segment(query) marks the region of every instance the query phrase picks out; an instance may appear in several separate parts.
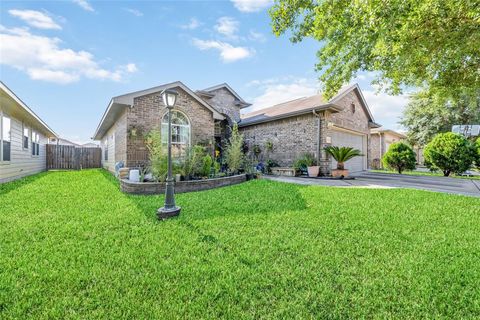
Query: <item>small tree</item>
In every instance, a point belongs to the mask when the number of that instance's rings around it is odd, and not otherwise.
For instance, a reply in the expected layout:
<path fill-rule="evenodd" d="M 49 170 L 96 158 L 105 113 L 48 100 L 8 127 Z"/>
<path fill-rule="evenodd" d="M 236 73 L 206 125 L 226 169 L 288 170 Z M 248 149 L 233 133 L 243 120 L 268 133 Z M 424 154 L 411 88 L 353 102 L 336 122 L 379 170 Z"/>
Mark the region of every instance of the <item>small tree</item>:
<path fill-rule="evenodd" d="M 357 149 L 355 149 L 351 147 L 345 147 L 329 146 L 324 148 L 326 152 L 332 156 L 337 162 L 337 170 L 344 170 L 344 163 L 349 160 L 353 158 L 358 156 L 362 156 L 361 151 Z"/>
<path fill-rule="evenodd" d="M 159 130 L 151 130 L 147 135 L 145 139 L 145 144 L 149 153 L 149 157 L 150 167 L 152 174 L 156 179 L 160 181 L 164 181 L 166 177 L 168 167 L 167 160 L 167 155 L 164 149 L 161 139 L 161 135 Z"/>
<path fill-rule="evenodd" d="M 475 144 L 476 152 L 476 158 L 475 163 L 477 168 L 480 169 L 480 137 L 478 138 L 477 139 Z"/>
<path fill-rule="evenodd" d="M 425 147 L 424 154 L 426 161 L 443 171 L 444 176 L 448 176 L 453 172 L 457 174 L 460 174 L 469 169 L 475 159 L 476 153 L 474 145 L 460 134 L 449 132 L 439 134 Z"/>
<path fill-rule="evenodd" d="M 238 132 L 238 125 L 234 124 L 232 131 L 225 153 L 225 162 L 231 172 L 236 173 L 242 168 L 244 161 L 244 154 L 242 150 L 243 146 L 243 135 Z"/>
<path fill-rule="evenodd" d="M 410 146 L 405 143 L 401 142 L 397 142 L 390 145 L 389 150 L 383 155 L 382 161 L 385 167 L 395 170 L 400 174 L 405 170 L 411 170 L 415 169 L 416 165 L 416 159 L 415 154 L 413 150 Z"/>

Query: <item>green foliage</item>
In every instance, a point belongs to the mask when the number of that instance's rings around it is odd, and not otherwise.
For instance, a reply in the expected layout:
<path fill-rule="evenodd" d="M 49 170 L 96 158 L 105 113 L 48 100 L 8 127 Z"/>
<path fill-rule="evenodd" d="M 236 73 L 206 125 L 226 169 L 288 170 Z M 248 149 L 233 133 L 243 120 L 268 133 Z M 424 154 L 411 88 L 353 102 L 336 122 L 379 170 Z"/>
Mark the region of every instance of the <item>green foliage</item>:
<path fill-rule="evenodd" d="M 476 140 L 475 144 L 476 152 L 476 156 L 475 163 L 477 168 L 480 169 L 480 137 Z"/>
<path fill-rule="evenodd" d="M 206 153 L 206 148 L 201 145 L 195 145 L 187 150 L 186 155 L 183 164 L 182 175 L 188 178 L 196 176 L 203 176 L 204 165 L 204 161 L 203 159 Z"/>
<path fill-rule="evenodd" d="M 402 116 L 402 125 L 408 129 L 408 139 L 411 144 L 422 146 L 429 142 L 437 133 L 443 133 L 451 131 L 452 125 L 476 123 L 480 123 L 480 90 L 471 95 L 465 92 L 460 94 L 456 97 L 446 97 L 439 93 L 434 93 L 424 90 L 412 96 Z"/>
<path fill-rule="evenodd" d="M 322 71 L 321 79 L 326 89 L 326 97 L 331 98 L 344 83 L 349 83 L 356 75 L 357 71 L 371 71 L 376 75 L 375 83 L 387 88 L 393 93 L 400 93 L 402 85 L 413 86 L 421 86 L 425 84 L 429 87 L 447 91 L 454 95 L 466 88 L 475 89 L 480 88 L 480 78 L 479 74 L 480 56 L 479 10 L 478 1 L 436 0 L 414 1 L 395 0 L 387 1 L 327 1 L 305 0 L 276 0 L 270 11 L 273 32 L 278 36 L 291 31 L 291 41 L 298 42 L 305 38 L 312 38 L 321 42 L 321 48 L 318 53 L 317 71 Z"/>
<path fill-rule="evenodd" d="M 325 147 L 325 151 L 333 157 L 337 162 L 337 169 L 342 170 L 344 170 L 344 163 L 349 160 L 353 158 L 358 156 L 362 156 L 362 154 L 360 150 L 352 148 L 353 147 L 347 147 L 327 146 L 329 147 Z"/>
<path fill-rule="evenodd" d="M 307 167 L 316 165 L 316 159 L 314 155 L 310 153 L 304 153 L 300 158 L 295 161 L 293 165 L 295 169 L 295 170 L 299 171 L 303 171 L 303 172 L 307 170 Z"/>
<path fill-rule="evenodd" d="M 202 177 L 208 177 L 212 174 L 211 173 L 213 167 L 213 163 L 214 161 L 211 155 L 208 154 L 203 157 L 203 158 Z"/>
<path fill-rule="evenodd" d="M 160 130 L 152 130 L 146 135 L 145 140 L 145 144 L 149 153 L 150 169 L 154 178 L 160 181 L 165 181 L 167 173 L 168 167 L 168 159 L 166 147 L 162 144 Z"/>
<path fill-rule="evenodd" d="M 254 144 L 252 150 L 254 155 L 257 160 L 258 158 L 259 154 L 260 156 L 261 150 L 261 149 L 259 145 L 258 144 Z"/>
<path fill-rule="evenodd" d="M 164 195 L 140 196 L 124 194 L 119 190 L 118 181 L 104 170 L 51 171 L 17 181 L 0 185 L 0 319 L 339 319 L 371 319 L 382 318 L 405 319 L 478 319 L 480 278 L 478 264 L 479 218 L 480 200 L 476 198 L 405 189 L 371 189 L 306 186 L 262 180 L 255 180 L 234 186 L 199 192 L 176 194 L 176 203 L 183 208 L 179 217 L 162 222 L 156 221 L 156 211 L 163 203 Z"/>
<path fill-rule="evenodd" d="M 271 173 L 272 172 L 271 168 L 275 167 L 279 167 L 279 165 L 277 161 L 272 159 L 267 159 L 265 162 L 265 169 L 267 173 Z"/>
<path fill-rule="evenodd" d="M 225 162 L 232 173 L 238 173 L 240 169 L 242 169 L 244 161 L 243 144 L 244 146 L 243 135 L 239 133 L 237 124 L 234 124 L 230 138 L 227 146 L 225 152 Z"/>
<path fill-rule="evenodd" d="M 398 142 L 391 144 L 387 152 L 383 155 L 382 161 L 385 167 L 395 170 L 400 174 L 405 170 L 412 170 L 416 168 L 416 159 L 415 154 L 412 148 L 408 145 L 402 142 Z"/>
<path fill-rule="evenodd" d="M 476 153 L 474 145 L 461 135 L 451 132 L 438 134 L 425 148 L 424 153 L 425 160 L 444 172 L 444 176 L 448 176 L 452 173 L 460 174 L 469 169 L 475 159 Z"/>

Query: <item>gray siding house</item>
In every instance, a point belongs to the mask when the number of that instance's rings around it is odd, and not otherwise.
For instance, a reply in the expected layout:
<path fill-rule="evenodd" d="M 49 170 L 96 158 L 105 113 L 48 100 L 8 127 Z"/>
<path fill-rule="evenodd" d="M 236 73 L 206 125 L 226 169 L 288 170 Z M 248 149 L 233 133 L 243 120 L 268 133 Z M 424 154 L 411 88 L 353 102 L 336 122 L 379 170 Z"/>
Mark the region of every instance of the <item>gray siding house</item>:
<path fill-rule="evenodd" d="M 44 122 L 19 98 L 2 82 L 0 82 L 0 183 L 10 181 L 46 170 L 46 145 L 49 139 L 58 137 L 54 131 Z"/>

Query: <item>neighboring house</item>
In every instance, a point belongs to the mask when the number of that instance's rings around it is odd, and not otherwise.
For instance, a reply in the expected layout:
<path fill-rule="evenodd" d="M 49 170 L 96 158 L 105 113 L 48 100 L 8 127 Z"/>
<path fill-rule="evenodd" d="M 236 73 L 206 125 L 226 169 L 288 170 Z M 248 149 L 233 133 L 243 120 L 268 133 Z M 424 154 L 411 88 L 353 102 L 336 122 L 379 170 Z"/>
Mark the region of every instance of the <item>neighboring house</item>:
<path fill-rule="evenodd" d="M 51 138 L 48 143 L 50 144 L 61 145 L 72 146 L 79 147 L 80 145 L 76 143 L 75 143 L 63 138 Z"/>
<path fill-rule="evenodd" d="M 373 128 L 371 131 L 371 139 L 370 150 L 371 160 L 369 164 L 370 168 L 374 169 L 378 169 L 383 168 L 382 160 L 383 156 L 388 150 L 390 145 L 393 143 L 406 139 L 405 135 L 395 131 L 389 129 L 381 128 Z"/>
<path fill-rule="evenodd" d="M 97 148 L 100 146 L 97 144 L 92 142 L 88 142 L 90 143 L 86 143 L 79 146 L 81 147 L 86 148 Z"/>
<path fill-rule="evenodd" d="M 49 139 L 58 137 L 54 131 L 44 122 L 0 80 L 0 183 L 10 181 L 46 170 L 46 145 Z"/>
<path fill-rule="evenodd" d="M 275 160 L 282 166 L 291 166 L 293 162 L 305 153 L 311 153 L 316 157 L 320 165 L 322 174 L 328 175 L 331 169 L 336 167 L 336 162 L 323 150 L 328 145 L 353 147 L 360 150 L 365 156 L 354 158 L 346 162 L 346 168 L 353 172 L 359 172 L 367 169 L 369 161 L 370 130 L 381 126 L 376 124 L 369 108 L 358 85 L 356 84 L 343 89 L 334 97 L 327 101 L 320 95 L 302 98 L 286 102 L 244 115 L 239 125 L 249 146 L 258 145 L 263 149 L 267 142 L 272 143 L 273 149 L 268 156 Z"/>
<path fill-rule="evenodd" d="M 104 168 L 114 172 L 116 163 L 121 161 L 127 166 L 132 167 L 144 164 L 148 159 L 148 154 L 145 143 L 145 135 L 154 130 L 167 131 L 167 110 L 163 103 L 161 92 L 166 89 L 175 89 L 179 93 L 175 107 L 172 112 L 173 152 L 177 154 L 184 152 L 190 145 L 202 144 L 212 149 L 221 148 L 228 133 L 228 125 L 240 119 L 240 109 L 251 105 L 246 102 L 226 84 L 219 85 L 195 92 L 179 81 L 155 87 L 122 95 L 112 98 L 94 134 L 93 139 L 99 141 L 102 149 L 102 164 Z M 166 142 L 166 135 L 162 135 L 162 139 Z"/>

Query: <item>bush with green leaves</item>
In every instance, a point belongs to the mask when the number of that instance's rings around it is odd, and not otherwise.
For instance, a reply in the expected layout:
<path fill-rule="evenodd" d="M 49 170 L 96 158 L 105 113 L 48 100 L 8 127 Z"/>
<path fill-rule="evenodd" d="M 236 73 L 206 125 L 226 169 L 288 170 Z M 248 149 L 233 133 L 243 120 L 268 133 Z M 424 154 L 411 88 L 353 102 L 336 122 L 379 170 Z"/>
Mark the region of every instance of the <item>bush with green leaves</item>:
<path fill-rule="evenodd" d="M 212 169 L 213 167 L 213 163 L 214 161 L 211 155 L 208 154 L 204 156 L 202 160 L 203 164 L 202 169 L 202 177 L 207 177 L 211 176 Z"/>
<path fill-rule="evenodd" d="M 296 160 L 293 165 L 295 170 L 304 172 L 307 171 L 307 167 L 316 165 L 316 160 L 314 155 L 311 153 L 303 153 L 301 157 Z"/>
<path fill-rule="evenodd" d="M 167 151 L 165 147 L 162 143 L 160 131 L 158 130 L 152 130 L 146 135 L 145 140 L 145 144 L 149 154 L 150 169 L 152 173 L 153 177 L 159 181 L 165 181 L 167 173 L 168 168 L 167 155 Z"/>
<path fill-rule="evenodd" d="M 349 147 L 328 146 L 324 148 L 327 153 L 328 154 L 332 156 L 337 162 L 337 170 L 344 170 L 344 163 L 353 158 L 358 156 L 362 156 L 361 152 L 360 150 Z"/>
<path fill-rule="evenodd" d="M 426 145 L 424 152 L 425 160 L 441 170 L 445 176 L 449 176 L 451 173 L 460 174 L 469 169 L 476 158 L 476 152 L 474 144 L 461 135 L 455 133 L 450 132 L 446 133 L 441 133 L 435 136 L 433 140 Z"/>
<path fill-rule="evenodd" d="M 414 170 L 416 167 L 416 160 L 415 153 L 411 146 L 403 142 L 398 142 L 391 144 L 387 152 L 383 155 L 382 161 L 384 166 L 390 169 L 395 170 L 400 174 L 405 170 Z"/>
<path fill-rule="evenodd" d="M 243 168 L 245 155 L 244 156 L 243 149 L 244 142 L 243 139 L 243 135 L 239 133 L 237 124 L 234 124 L 225 152 L 225 163 L 228 167 L 229 171 L 235 174 L 239 172 Z"/>
<path fill-rule="evenodd" d="M 203 176 L 203 159 L 206 153 L 206 147 L 199 145 L 195 145 L 192 147 L 187 149 L 181 172 L 184 177 L 188 179 L 197 176 Z"/>
<path fill-rule="evenodd" d="M 477 168 L 480 169 L 480 137 L 478 138 L 477 139 L 475 144 L 476 152 L 476 156 L 475 163 Z"/>

